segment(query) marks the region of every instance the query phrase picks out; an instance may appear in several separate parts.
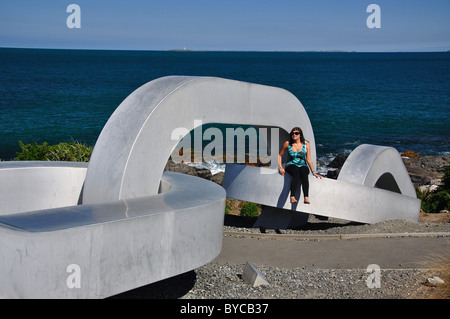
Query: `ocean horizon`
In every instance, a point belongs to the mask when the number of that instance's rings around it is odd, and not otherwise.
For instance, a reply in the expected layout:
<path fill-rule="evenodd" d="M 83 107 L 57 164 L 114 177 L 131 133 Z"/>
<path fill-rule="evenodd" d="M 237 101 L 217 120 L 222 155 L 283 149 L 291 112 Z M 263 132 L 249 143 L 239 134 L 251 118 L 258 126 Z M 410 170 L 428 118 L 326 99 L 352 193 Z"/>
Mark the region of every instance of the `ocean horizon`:
<path fill-rule="evenodd" d="M 422 155 L 450 155 L 450 131 L 448 127 L 450 111 L 450 52 L 342 52 L 232 51 L 208 51 L 174 50 L 156 51 L 0 48 L 0 160 L 11 160 L 19 150 L 19 141 L 55 144 L 75 140 L 93 146 L 108 118 L 125 98 L 140 86 L 156 78 L 171 75 L 213 76 L 284 88 L 296 96 L 306 109 L 314 131 L 319 165 L 325 164 L 340 153 L 349 153 L 359 145 L 367 143 L 394 147 L 400 152 L 413 151 Z"/>
<path fill-rule="evenodd" d="M 234 52 L 238 53 L 242 52 L 247 53 L 448 53 L 450 50 L 413 50 L 371 51 L 345 50 L 336 49 L 324 50 L 247 50 L 205 49 L 192 49 L 184 48 L 162 49 L 132 49 L 114 48 L 116 49 L 108 48 L 66 48 L 44 47 L 20 47 L 0 46 L 0 49 L 25 50 L 42 50 L 87 51 L 112 51 L 135 52 L 211 52 Z"/>

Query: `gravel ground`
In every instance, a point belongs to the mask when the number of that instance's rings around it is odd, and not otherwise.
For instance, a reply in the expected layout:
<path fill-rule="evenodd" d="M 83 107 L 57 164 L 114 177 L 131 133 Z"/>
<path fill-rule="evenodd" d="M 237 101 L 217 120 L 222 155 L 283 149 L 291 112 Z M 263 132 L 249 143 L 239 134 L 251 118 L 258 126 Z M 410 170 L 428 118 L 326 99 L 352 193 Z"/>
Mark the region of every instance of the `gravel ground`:
<path fill-rule="evenodd" d="M 245 265 L 226 265 L 210 264 L 197 270 L 195 285 L 186 295 L 182 296 L 183 299 L 219 298 L 224 299 L 338 299 L 364 299 L 393 298 L 397 299 L 412 298 L 422 285 L 427 276 L 423 270 L 383 270 L 380 274 L 380 288 L 368 288 L 366 281 L 369 275 L 366 270 L 350 269 L 307 269 L 303 268 L 287 269 L 260 266 L 256 267 L 266 278 L 271 285 L 252 287 L 244 282 L 241 276 Z"/>
<path fill-rule="evenodd" d="M 267 286 L 252 287 L 243 281 L 242 276 L 245 264 L 237 265 L 210 263 L 193 271 L 116 296 L 116 298 L 126 298 L 139 299 L 143 298 L 158 299 L 362 299 L 393 299 L 426 298 L 433 294 L 436 288 L 425 285 L 427 278 L 435 276 L 444 276 L 447 269 L 384 269 L 380 271 L 381 281 L 381 288 L 369 288 L 366 281 L 370 274 L 364 269 L 328 269 L 300 268 L 288 269 L 258 265 L 254 265 L 267 279 L 271 285 Z M 439 223 L 415 223 L 401 220 L 397 220 L 368 225 L 359 224 L 333 219 L 323 220 L 311 216 L 307 224 L 298 229 L 281 230 L 280 237 L 284 234 L 305 234 L 314 235 L 337 234 L 402 233 L 450 232 L 450 226 L 449 222 Z M 260 229 L 251 227 L 252 221 L 233 218 L 227 218 L 224 227 L 224 232 L 261 233 Z M 266 233 L 275 233 L 275 230 L 266 229 Z"/>
<path fill-rule="evenodd" d="M 417 233 L 440 232 L 450 232 L 450 223 L 435 223 L 423 222 L 417 223 L 404 220 L 395 220 L 382 222 L 374 224 L 362 224 L 333 218 L 323 219 L 310 215 L 308 223 L 296 229 L 284 229 L 279 231 L 272 229 L 266 229 L 264 233 L 271 233 L 313 235 L 355 234 L 369 234 L 392 233 Z M 261 233 L 261 229 L 251 227 L 256 219 L 248 219 L 248 221 L 238 216 L 229 216 L 225 223 L 224 232 Z"/>
<path fill-rule="evenodd" d="M 254 287 L 245 282 L 242 278 L 245 265 L 235 265 L 210 263 L 193 271 L 118 295 L 112 298 L 129 299 L 241 299 L 245 300 L 254 299 L 416 299 L 428 298 L 435 293 L 436 287 L 426 285 L 427 278 L 441 275 L 446 270 L 408 269 L 389 269 L 380 271 L 380 287 L 369 288 L 366 281 L 371 274 L 364 269 L 319 269 L 299 268 L 289 269 L 259 265 L 254 265 L 265 277 L 271 285 Z M 448 282 L 447 287 L 446 299 L 450 298 L 448 294 Z"/>

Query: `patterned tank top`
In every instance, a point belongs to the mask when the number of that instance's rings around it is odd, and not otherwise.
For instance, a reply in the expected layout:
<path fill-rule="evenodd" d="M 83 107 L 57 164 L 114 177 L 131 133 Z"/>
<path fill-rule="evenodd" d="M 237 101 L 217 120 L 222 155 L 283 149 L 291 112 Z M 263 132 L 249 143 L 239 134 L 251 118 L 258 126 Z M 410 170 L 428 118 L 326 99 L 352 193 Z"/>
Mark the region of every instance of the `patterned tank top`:
<path fill-rule="evenodd" d="M 285 166 L 291 165 L 295 165 L 299 167 L 303 166 L 307 166 L 306 157 L 306 152 L 307 154 L 306 147 L 306 143 L 307 142 L 303 143 L 302 149 L 298 152 L 293 151 L 293 150 L 290 144 L 288 147 L 288 152 L 289 158 L 288 156 L 288 161 Z"/>

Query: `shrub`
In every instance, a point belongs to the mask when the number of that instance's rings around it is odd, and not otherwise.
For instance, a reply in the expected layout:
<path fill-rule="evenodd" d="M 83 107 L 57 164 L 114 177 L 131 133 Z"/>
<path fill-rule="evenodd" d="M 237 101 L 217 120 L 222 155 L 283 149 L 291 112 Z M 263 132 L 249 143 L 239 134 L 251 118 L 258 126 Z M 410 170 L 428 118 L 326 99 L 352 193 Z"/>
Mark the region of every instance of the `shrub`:
<path fill-rule="evenodd" d="M 35 142 L 32 144 L 25 144 L 21 141 L 19 141 L 19 146 L 22 152 L 18 152 L 16 158 L 13 160 L 20 161 L 42 160 L 46 160 L 45 156 L 49 151 L 49 146 L 47 142 L 45 142 L 41 145 L 39 145 Z"/>
<path fill-rule="evenodd" d="M 450 166 L 447 166 L 442 185 L 438 187 L 435 191 L 425 192 L 418 190 L 417 193 L 418 198 L 422 200 L 421 208 L 423 212 L 430 213 L 438 213 L 442 210 L 450 210 Z"/>
<path fill-rule="evenodd" d="M 258 205 L 254 203 L 247 202 L 243 204 L 240 211 L 240 215 L 244 217 L 255 217 L 259 216 L 260 212 L 259 211 Z"/>
<path fill-rule="evenodd" d="M 446 167 L 446 169 L 445 174 L 443 180 L 443 185 L 442 187 L 446 190 L 450 190 L 450 165 Z"/>
<path fill-rule="evenodd" d="M 402 158 L 403 157 L 415 158 L 420 157 L 420 153 L 418 153 L 411 151 L 407 151 L 401 154 Z"/>
<path fill-rule="evenodd" d="M 21 150 L 14 159 L 16 161 L 65 161 L 88 162 L 92 153 L 93 148 L 75 141 L 71 142 L 66 142 L 51 146 L 46 142 L 40 145 L 35 142 L 32 144 L 25 144 L 19 140 L 19 146 Z"/>

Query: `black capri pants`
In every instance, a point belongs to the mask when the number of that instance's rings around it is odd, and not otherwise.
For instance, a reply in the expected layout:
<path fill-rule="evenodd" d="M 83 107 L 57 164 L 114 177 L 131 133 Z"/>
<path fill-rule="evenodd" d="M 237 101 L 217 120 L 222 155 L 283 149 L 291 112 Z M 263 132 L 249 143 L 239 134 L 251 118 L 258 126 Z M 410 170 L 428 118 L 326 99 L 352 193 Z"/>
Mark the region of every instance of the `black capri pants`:
<path fill-rule="evenodd" d="M 295 165 L 291 164 L 292 165 L 289 165 L 284 169 L 292 176 L 290 188 L 291 194 L 291 198 L 293 195 L 294 197 L 297 190 L 299 182 L 301 181 L 302 189 L 303 189 L 304 197 L 308 197 L 309 195 L 309 180 L 308 182 L 309 169 L 307 166 L 303 166 L 299 167 Z"/>

